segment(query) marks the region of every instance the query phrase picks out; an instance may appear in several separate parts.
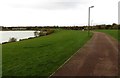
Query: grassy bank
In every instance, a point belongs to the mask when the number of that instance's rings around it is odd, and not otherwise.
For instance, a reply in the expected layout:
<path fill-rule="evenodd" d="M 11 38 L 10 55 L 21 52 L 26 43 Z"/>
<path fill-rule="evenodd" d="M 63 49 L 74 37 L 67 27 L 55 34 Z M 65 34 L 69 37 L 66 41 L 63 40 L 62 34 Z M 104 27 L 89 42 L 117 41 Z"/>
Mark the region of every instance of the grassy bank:
<path fill-rule="evenodd" d="M 103 32 L 110 35 L 119 41 L 120 41 L 119 33 L 118 30 L 98 30 L 96 31 Z"/>
<path fill-rule="evenodd" d="M 56 31 L 56 32 L 50 35 L 37 38 L 23 41 L 11 43 L 6 44 L 2 45 L 3 52 L 2 56 L 3 58 L 3 76 L 48 76 L 51 74 L 62 64 L 73 54 L 81 47 L 90 39 L 87 35 L 87 33 L 86 31 L 82 31 L 66 30 L 59 30 L 61 31 Z"/>

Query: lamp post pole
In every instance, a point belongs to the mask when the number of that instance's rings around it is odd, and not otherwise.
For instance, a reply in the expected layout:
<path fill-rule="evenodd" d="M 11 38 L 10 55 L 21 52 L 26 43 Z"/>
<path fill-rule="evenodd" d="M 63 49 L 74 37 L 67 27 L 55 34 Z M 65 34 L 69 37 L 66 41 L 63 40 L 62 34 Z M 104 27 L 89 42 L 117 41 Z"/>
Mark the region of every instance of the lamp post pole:
<path fill-rule="evenodd" d="M 95 6 L 92 6 L 88 8 L 88 37 L 90 34 L 90 9 L 94 7 Z"/>

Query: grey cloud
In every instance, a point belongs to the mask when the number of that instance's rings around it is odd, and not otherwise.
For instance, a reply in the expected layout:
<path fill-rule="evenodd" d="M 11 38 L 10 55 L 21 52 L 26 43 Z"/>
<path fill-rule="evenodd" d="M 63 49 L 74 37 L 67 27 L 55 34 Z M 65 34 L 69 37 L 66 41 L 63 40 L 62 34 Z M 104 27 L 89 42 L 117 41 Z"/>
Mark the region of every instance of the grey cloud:
<path fill-rule="evenodd" d="M 58 1 L 50 2 L 48 3 L 50 4 L 42 6 L 42 8 L 47 9 L 68 9 L 75 8 L 80 5 L 86 4 L 91 0 L 87 1 L 89 0 L 56 0 Z M 41 8 L 41 6 L 38 7 Z"/>
<path fill-rule="evenodd" d="M 74 7 L 78 6 L 79 2 L 55 2 L 57 3 L 52 4 L 56 6 L 56 8 L 58 8 L 59 10 L 59 8 L 63 9 L 68 8 L 76 8 Z"/>
<path fill-rule="evenodd" d="M 75 8 L 80 5 L 86 4 L 90 2 L 90 0 L 45 0 L 47 1 L 42 0 L 33 0 L 35 1 L 33 4 L 29 4 L 29 3 L 30 0 L 28 0 L 28 3 L 25 4 L 25 3 L 16 4 L 12 5 L 13 7 L 20 8 L 32 8 L 45 9 L 68 9 Z M 34 1 L 32 0 L 31 0 L 32 1 Z"/>

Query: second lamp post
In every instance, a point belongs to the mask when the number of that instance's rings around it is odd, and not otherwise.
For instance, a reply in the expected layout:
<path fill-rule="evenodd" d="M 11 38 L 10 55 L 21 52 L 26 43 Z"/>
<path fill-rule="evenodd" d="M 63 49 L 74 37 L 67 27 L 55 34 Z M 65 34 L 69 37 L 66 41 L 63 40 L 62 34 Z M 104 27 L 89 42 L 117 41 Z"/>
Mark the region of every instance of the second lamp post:
<path fill-rule="evenodd" d="M 90 26 L 90 9 L 94 7 L 95 6 L 90 6 L 88 10 L 88 37 L 90 33 L 90 28 L 89 30 Z"/>

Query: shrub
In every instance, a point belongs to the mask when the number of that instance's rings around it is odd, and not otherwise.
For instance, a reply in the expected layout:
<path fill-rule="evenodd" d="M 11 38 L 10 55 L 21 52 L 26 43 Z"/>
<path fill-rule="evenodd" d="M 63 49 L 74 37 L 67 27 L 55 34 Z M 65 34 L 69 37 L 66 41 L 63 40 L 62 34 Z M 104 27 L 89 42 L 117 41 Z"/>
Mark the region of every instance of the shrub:
<path fill-rule="evenodd" d="M 49 30 L 51 29 L 47 30 L 47 35 L 48 35 L 54 32 L 54 30 Z"/>
<path fill-rule="evenodd" d="M 23 41 L 29 39 L 27 38 L 23 39 L 19 39 L 19 41 Z"/>
<path fill-rule="evenodd" d="M 5 44 L 9 42 L 4 42 L 1 44 Z"/>
<path fill-rule="evenodd" d="M 8 42 L 16 42 L 17 40 L 17 39 L 13 37 L 11 38 L 10 38 Z"/>
<path fill-rule="evenodd" d="M 19 41 L 24 41 L 21 39 L 19 39 Z"/>
<path fill-rule="evenodd" d="M 42 31 L 41 29 L 40 36 L 43 36 L 48 35 L 54 32 L 54 30 L 50 29 L 43 29 Z"/>
<path fill-rule="evenodd" d="M 39 36 L 43 36 L 47 35 L 47 31 L 40 31 Z"/>
<path fill-rule="evenodd" d="M 38 37 L 39 36 L 39 32 L 37 31 L 35 31 L 34 34 L 35 37 Z"/>
<path fill-rule="evenodd" d="M 35 37 L 30 37 L 27 39 L 33 39 Z"/>

